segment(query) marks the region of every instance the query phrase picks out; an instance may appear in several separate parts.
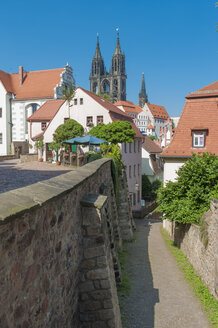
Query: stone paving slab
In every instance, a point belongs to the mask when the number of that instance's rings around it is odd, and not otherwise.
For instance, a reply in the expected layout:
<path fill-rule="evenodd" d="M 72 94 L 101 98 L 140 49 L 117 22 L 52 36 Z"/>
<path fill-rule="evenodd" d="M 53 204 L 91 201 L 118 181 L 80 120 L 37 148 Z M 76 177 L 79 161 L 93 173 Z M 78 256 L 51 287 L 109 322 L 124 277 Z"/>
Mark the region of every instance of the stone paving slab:
<path fill-rule="evenodd" d="M 35 161 L 26 163 L 20 163 L 20 159 L 15 159 L 13 160 L 8 160 L 0 162 L 0 193 L 2 193 L 19 188 L 23 187 L 45 180 L 52 178 L 73 170 L 73 169 L 65 166 L 42 162 Z"/>
<path fill-rule="evenodd" d="M 168 249 L 160 233 L 160 227 L 162 223 L 156 220 L 142 219 L 144 220 L 136 220 L 137 226 L 136 239 L 135 243 L 128 244 L 128 262 L 126 266 L 127 273 L 130 278 L 132 287 L 129 297 L 123 301 L 124 328 L 206 328 L 211 327 L 203 310 L 200 303 L 195 297 L 172 255 Z"/>

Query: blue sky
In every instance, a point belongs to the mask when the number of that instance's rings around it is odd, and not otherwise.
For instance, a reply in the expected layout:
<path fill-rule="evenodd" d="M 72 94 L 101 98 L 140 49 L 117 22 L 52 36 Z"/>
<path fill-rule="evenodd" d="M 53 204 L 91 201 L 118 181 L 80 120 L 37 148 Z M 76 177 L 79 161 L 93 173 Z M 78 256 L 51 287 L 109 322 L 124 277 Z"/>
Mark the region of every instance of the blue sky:
<path fill-rule="evenodd" d="M 1 3 L 1 24 L 2 28 L 0 57 L 1 69 L 8 72 L 17 72 L 20 64 L 28 71 L 62 67 L 68 62 L 72 66 L 77 84 L 89 90 L 89 75 L 96 44 L 96 35 L 99 31 L 100 47 L 107 69 L 110 68 L 111 59 L 116 43 L 116 28 L 119 27 L 121 48 L 125 53 L 126 57 L 127 87 L 127 99 L 138 104 L 138 94 L 140 90 L 142 71 L 145 75 L 146 85 L 149 101 L 155 104 L 163 105 L 171 116 L 180 115 L 185 101 L 185 95 L 217 80 L 218 74 L 218 32 L 216 32 L 216 22 L 218 22 L 218 8 L 215 8 L 215 1 L 207 0 L 185 0 L 181 1 L 169 0 L 162 1 L 158 0 L 131 0 L 92 1 L 84 0 L 80 2 L 72 0 L 59 1 L 55 0 L 21 1 L 14 0 Z"/>

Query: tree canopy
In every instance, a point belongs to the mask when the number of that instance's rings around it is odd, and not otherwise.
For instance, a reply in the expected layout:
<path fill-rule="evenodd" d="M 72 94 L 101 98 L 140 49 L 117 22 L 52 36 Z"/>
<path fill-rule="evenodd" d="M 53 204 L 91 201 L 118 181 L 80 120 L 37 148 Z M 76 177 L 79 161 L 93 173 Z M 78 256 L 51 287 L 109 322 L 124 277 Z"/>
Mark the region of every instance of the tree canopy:
<path fill-rule="evenodd" d="M 69 86 L 71 87 L 66 87 L 61 90 L 63 95 L 62 98 L 62 99 L 67 101 L 69 107 L 73 106 L 73 104 L 71 104 L 72 99 L 73 99 L 75 93 L 75 89 L 73 85 Z"/>
<path fill-rule="evenodd" d="M 53 135 L 54 139 L 56 143 L 59 143 L 68 139 L 70 139 L 76 137 L 81 136 L 84 134 L 84 130 L 83 126 L 76 121 L 72 119 L 68 119 L 65 124 L 60 125 L 55 131 Z"/>
<path fill-rule="evenodd" d="M 176 182 L 168 182 L 165 187 L 161 187 L 158 192 L 158 205 L 157 211 L 163 212 L 166 216 L 167 219 L 181 223 L 200 223 L 203 213 L 209 210 L 211 198 L 218 198 L 218 156 L 214 155 L 215 154 L 204 153 L 203 156 L 199 155 L 193 155 L 191 159 L 186 161 L 184 165 L 177 171 L 178 176 Z"/>
<path fill-rule="evenodd" d="M 113 122 L 106 125 L 102 124 L 99 124 L 91 129 L 89 133 L 89 134 L 107 141 L 115 144 L 124 142 L 127 143 L 133 142 L 134 138 L 136 134 L 129 121 L 120 121 L 118 120 Z"/>

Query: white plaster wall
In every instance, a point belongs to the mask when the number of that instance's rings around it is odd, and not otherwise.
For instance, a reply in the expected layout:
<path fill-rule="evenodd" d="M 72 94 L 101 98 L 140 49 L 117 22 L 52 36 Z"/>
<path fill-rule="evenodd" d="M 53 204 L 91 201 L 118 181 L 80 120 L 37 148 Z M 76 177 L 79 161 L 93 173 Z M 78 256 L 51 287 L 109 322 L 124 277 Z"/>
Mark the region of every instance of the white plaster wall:
<path fill-rule="evenodd" d="M 29 136 L 29 135 L 26 131 L 26 117 L 28 117 L 32 115 L 31 104 L 37 104 L 38 106 L 39 107 L 49 99 L 38 99 L 36 100 L 32 99 L 34 100 L 22 101 L 12 101 L 12 121 L 13 125 L 12 132 L 12 141 L 23 141 L 28 140 Z M 27 114 L 26 116 L 26 112 L 27 110 Z"/>
<path fill-rule="evenodd" d="M 1 81 L 0 82 L 0 106 L 2 109 L 2 118 L 0 118 L 0 133 L 2 133 L 2 144 L 0 144 L 0 155 L 5 155 L 9 154 L 7 152 L 7 121 L 7 103 L 6 105 L 7 99 L 6 95 L 7 93 Z"/>
<path fill-rule="evenodd" d="M 59 126 L 62 124 L 64 124 L 64 118 L 68 118 L 69 117 L 68 112 L 68 107 L 67 102 L 65 102 L 58 111 L 53 119 L 49 124 L 44 134 L 44 143 L 51 143 L 53 140 L 53 135 L 58 126 Z"/>
<path fill-rule="evenodd" d="M 103 116 L 103 120 L 104 124 L 108 124 L 108 123 L 112 122 L 108 111 L 82 90 L 81 89 L 77 89 L 75 93 L 75 95 L 74 99 L 77 99 L 77 105 L 73 105 L 70 109 L 70 117 L 80 123 L 88 132 L 89 130 L 90 129 L 86 127 L 86 120 L 87 116 L 92 116 L 93 118 L 93 124 L 97 126 L 97 116 Z M 83 105 L 80 105 L 80 98 L 83 98 Z"/>
<path fill-rule="evenodd" d="M 174 182 L 177 176 L 177 173 L 176 173 L 179 169 L 184 164 L 185 160 L 186 159 L 178 158 L 165 158 L 164 169 L 164 185 L 169 181 L 170 181 Z"/>

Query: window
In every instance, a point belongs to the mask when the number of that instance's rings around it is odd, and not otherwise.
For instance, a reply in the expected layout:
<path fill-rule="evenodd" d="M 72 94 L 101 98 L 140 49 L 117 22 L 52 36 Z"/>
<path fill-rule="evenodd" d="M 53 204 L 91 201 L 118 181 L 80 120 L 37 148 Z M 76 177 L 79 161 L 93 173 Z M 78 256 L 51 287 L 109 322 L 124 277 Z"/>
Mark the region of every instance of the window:
<path fill-rule="evenodd" d="M 46 128 L 46 122 L 42 122 L 41 125 L 41 130 L 45 130 Z"/>
<path fill-rule="evenodd" d="M 3 142 L 2 133 L 0 133 L 0 144 L 4 143 Z"/>
<path fill-rule="evenodd" d="M 86 119 L 87 123 L 85 124 L 88 126 L 93 126 L 93 117 L 92 116 L 88 116 Z"/>
<path fill-rule="evenodd" d="M 138 164 L 138 177 L 140 174 L 140 164 Z"/>
<path fill-rule="evenodd" d="M 83 105 L 83 98 L 80 98 L 80 105 Z"/>
<path fill-rule="evenodd" d="M 74 99 L 74 105 L 77 105 L 77 99 Z"/>
<path fill-rule="evenodd" d="M 103 123 L 103 116 L 97 116 L 97 124 L 99 124 Z"/>
<path fill-rule="evenodd" d="M 129 178 L 131 178 L 131 166 L 129 166 Z"/>
<path fill-rule="evenodd" d="M 141 152 L 141 143 L 139 139 L 138 142 L 138 152 Z M 145 132 L 145 129 L 144 130 Z"/>
<path fill-rule="evenodd" d="M 32 113 L 35 113 L 37 111 L 38 105 L 36 104 L 32 104 Z"/>
<path fill-rule="evenodd" d="M 136 154 L 136 140 L 134 140 L 134 151 Z"/>
<path fill-rule="evenodd" d="M 136 204 L 136 193 L 133 193 L 133 206 L 137 205 Z"/>
<path fill-rule="evenodd" d="M 205 141 L 206 131 L 192 131 L 192 146 L 195 148 L 201 148 L 205 147 Z"/>
<path fill-rule="evenodd" d="M 138 190 L 137 193 L 137 201 L 139 204 L 140 200 L 140 190 Z"/>
<path fill-rule="evenodd" d="M 136 165 L 134 165 L 134 178 L 136 175 Z"/>
<path fill-rule="evenodd" d="M 129 144 L 129 153 L 131 153 L 131 148 L 132 144 L 130 142 Z"/>
<path fill-rule="evenodd" d="M 127 153 L 127 145 L 128 144 L 124 143 L 124 152 Z"/>
<path fill-rule="evenodd" d="M 2 108 L 0 108 L 0 119 L 2 116 Z"/>

